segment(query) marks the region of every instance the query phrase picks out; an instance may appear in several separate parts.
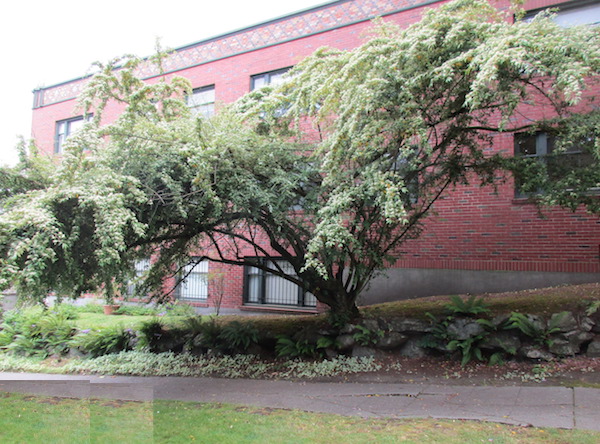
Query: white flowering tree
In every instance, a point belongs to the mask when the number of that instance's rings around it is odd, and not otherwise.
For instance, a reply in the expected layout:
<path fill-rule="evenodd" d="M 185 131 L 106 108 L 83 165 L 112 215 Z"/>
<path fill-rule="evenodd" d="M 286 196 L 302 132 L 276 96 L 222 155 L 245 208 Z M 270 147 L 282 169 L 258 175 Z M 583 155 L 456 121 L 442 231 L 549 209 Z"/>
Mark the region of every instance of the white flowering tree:
<path fill-rule="evenodd" d="M 522 186 L 544 173 L 490 151 L 495 134 L 576 127 L 573 123 L 593 115 L 584 92 L 597 77 L 600 66 L 598 30 L 582 28 L 561 29 L 547 16 L 515 23 L 484 1 L 460 0 L 426 13 L 422 21 L 404 30 L 380 23 L 369 41 L 350 52 L 323 48 L 297 66 L 281 88 L 257 90 L 208 121 L 191 115 L 184 103 L 188 82 L 178 78 L 149 85 L 134 77 L 138 59 L 130 59 L 117 70 L 110 64 L 98 71 L 81 99 L 82 106 L 94 114 L 94 122 L 68 141 L 65 158 L 42 188 L 13 195 L 0 218 L 0 285 L 16 284 L 22 293 L 41 297 L 50 291 L 73 295 L 102 288 L 109 291 L 128 276 L 135 258 L 156 256 L 147 281 L 148 286 L 161 290 L 164 278 L 176 272 L 192 252 L 226 264 L 250 264 L 279 275 L 302 286 L 344 319 L 357 315 L 356 300 L 372 278 L 394 260 L 403 241 L 418 236 L 423 221 L 439 198 L 453 187 L 473 181 L 492 184 L 499 169 L 512 168 L 520 174 Z M 104 106 L 113 99 L 127 107 L 116 123 L 101 125 Z M 256 262 L 256 256 L 285 258 L 295 271 L 291 275 L 274 262 Z M 547 109 L 550 120 L 538 121 L 535 107 Z"/>

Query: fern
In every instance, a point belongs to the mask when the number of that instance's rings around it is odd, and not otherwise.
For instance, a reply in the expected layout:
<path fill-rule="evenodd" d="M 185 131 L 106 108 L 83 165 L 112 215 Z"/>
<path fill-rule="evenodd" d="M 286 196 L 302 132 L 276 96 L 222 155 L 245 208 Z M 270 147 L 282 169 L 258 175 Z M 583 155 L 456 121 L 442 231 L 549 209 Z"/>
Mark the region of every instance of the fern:
<path fill-rule="evenodd" d="M 477 298 L 474 294 L 467 299 L 463 299 L 456 295 L 450 297 L 451 301 L 445 305 L 445 308 L 455 315 L 460 314 L 468 316 L 473 316 L 481 314 L 486 314 L 490 312 L 488 305 L 484 302 L 483 298 Z"/>

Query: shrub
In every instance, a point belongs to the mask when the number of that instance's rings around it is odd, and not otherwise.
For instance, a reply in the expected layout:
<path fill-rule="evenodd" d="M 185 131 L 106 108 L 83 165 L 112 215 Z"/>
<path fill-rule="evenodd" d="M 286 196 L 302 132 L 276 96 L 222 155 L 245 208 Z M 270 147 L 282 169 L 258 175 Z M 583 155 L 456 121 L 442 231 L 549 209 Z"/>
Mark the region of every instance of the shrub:
<path fill-rule="evenodd" d="M 450 297 L 451 301 L 445 305 L 445 308 L 454 315 L 477 316 L 475 315 L 486 314 L 490 312 L 488 305 L 484 302 L 483 298 L 477 298 L 474 294 L 467 299 L 463 299 L 456 295 Z"/>
<path fill-rule="evenodd" d="M 243 352 L 247 351 L 250 345 L 258 343 L 259 333 L 256 327 L 252 324 L 247 322 L 243 323 L 238 321 L 233 321 L 223 326 L 217 337 L 219 344 L 219 348 L 229 351 L 236 351 Z"/>
<path fill-rule="evenodd" d="M 113 326 L 98 330 L 82 330 L 74 339 L 73 344 L 92 357 L 96 357 L 111 354 L 132 350 L 135 337 L 135 333 L 130 329 L 126 329 L 121 326 Z"/>
<path fill-rule="evenodd" d="M 567 312 L 563 312 L 551 319 L 550 323 L 546 326 L 543 320 L 537 322 L 529 316 L 517 312 L 513 312 L 509 320 L 510 323 L 508 328 L 515 328 L 519 330 L 524 334 L 532 339 L 536 344 L 543 346 L 551 346 L 553 342 L 550 337 L 551 335 L 560 331 L 558 325 L 567 314 Z"/>
<path fill-rule="evenodd" d="M 165 333 L 164 326 L 161 320 L 157 318 L 150 320 L 143 323 L 142 324 L 139 329 L 139 336 L 138 347 L 142 349 L 146 349 L 150 351 L 156 351 L 160 340 Z"/>
<path fill-rule="evenodd" d="M 5 313 L 4 321 L 0 327 L 0 348 L 6 351 L 23 355 L 45 357 L 52 354 L 64 354 L 69 350 L 71 339 L 76 331 L 65 315 L 56 311 L 49 312 L 39 307 L 34 307 L 21 310 L 15 310 Z"/>
<path fill-rule="evenodd" d="M 306 339 L 295 340 L 286 336 L 278 336 L 276 345 L 275 346 L 275 350 L 278 357 L 294 358 L 297 357 L 315 357 L 317 354 L 317 349 L 316 345 L 311 343 Z"/>
<path fill-rule="evenodd" d="M 384 332 L 381 330 L 371 330 L 365 326 L 359 325 L 355 325 L 358 331 L 353 334 L 353 338 L 359 345 L 366 346 L 373 345 L 379 341 L 384 335 Z"/>

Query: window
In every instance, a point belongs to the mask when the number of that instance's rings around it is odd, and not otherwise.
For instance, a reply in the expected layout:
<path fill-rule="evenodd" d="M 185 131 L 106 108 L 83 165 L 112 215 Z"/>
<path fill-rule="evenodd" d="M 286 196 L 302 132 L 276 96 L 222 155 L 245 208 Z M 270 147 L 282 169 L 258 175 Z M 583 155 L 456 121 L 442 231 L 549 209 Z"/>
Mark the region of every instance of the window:
<path fill-rule="evenodd" d="M 135 277 L 127 283 L 126 292 L 128 296 L 132 296 L 136 295 L 136 289 L 137 283 L 141 281 L 145 276 L 150 267 L 150 259 L 142 259 L 136 261 L 134 265 L 135 273 Z"/>
<path fill-rule="evenodd" d="M 192 258 L 189 264 L 183 267 L 180 279 L 177 288 L 177 296 L 179 299 L 192 300 L 206 300 L 208 297 L 208 260 L 199 260 L 199 258 Z"/>
<path fill-rule="evenodd" d="M 90 120 L 91 120 L 92 115 L 82 116 L 60 121 L 56 122 L 56 126 L 55 143 L 54 152 L 58 154 L 62 153 L 65 140 L 71 135 L 82 128 L 84 124 Z"/>
<path fill-rule="evenodd" d="M 193 114 L 203 116 L 201 117 L 209 118 L 213 116 L 215 111 L 214 105 L 215 103 L 215 85 L 194 89 L 191 94 L 187 98 L 187 103 Z"/>
<path fill-rule="evenodd" d="M 558 150 L 556 147 L 556 140 L 554 136 L 544 132 L 539 132 L 535 134 L 523 133 L 515 135 L 515 156 L 527 158 L 536 159 L 546 164 L 546 169 L 548 177 L 551 181 L 558 181 L 564 178 L 568 174 L 578 169 L 589 165 L 593 162 L 592 155 L 584 149 L 584 145 L 589 144 L 593 144 L 593 140 L 583 140 L 576 143 L 569 144 L 565 149 Z M 525 197 L 525 194 L 519 191 L 519 185 L 517 182 L 516 197 Z"/>
<path fill-rule="evenodd" d="M 277 86 L 283 82 L 283 75 L 291 69 L 290 68 L 285 68 L 256 75 L 251 76 L 251 90 L 256 90 L 268 85 L 273 86 Z"/>
<path fill-rule="evenodd" d="M 596 26 L 600 24 L 600 3 L 593 0 L 587 1 L 570 2 L 562 5 L 558 5 L 558 10 L 554 19 L 556 23 L 564 27 L 567 27 L 579 25 L 587 25 Z M 540 9 L 526 13 L 525 20 L 531 20 L 535 15 L 541 11 Z"/>
<path fill-rule="evenodd" d="M 252 266 L 245 266 L 244 297 L 244 303 L 249 304 L 280 305 L 285 306 L 308 307 L 316 307 L 316 299 L 314 295 L 304 290 L 300 287 L 292 282 L 281 277 Z M 285 273 L 291 276 L 296 276 L 293 267 L 287 261 L 279 260 L 271 260 L 264 258 L 257 258 L 256 260 L 274 269 L 279 265 Z"/>

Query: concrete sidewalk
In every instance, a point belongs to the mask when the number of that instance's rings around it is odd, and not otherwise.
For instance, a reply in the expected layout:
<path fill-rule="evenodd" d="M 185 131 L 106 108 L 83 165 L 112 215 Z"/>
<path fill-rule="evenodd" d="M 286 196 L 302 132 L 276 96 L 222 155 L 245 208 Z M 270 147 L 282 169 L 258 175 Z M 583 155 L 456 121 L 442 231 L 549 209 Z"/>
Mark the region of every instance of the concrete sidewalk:
<path fill-rule="evenodd" d="M 160 399 L 206 402 L 220 402 L 263 407 L 293 409 L 353 416 L 384 418 L 422 417 L 478 420 L 541 427 L 574 428 L 600 431 L 600 389 L 580 388 L 516 386 L 489 387 L 377 383 L 314 383 L 304 382 L 201 378 L 165 377 L 80 376 L 18 373 L 0 373 L 0 391 L 26 393 L 60 397 L 97 398 L 149 401 Z"/>

